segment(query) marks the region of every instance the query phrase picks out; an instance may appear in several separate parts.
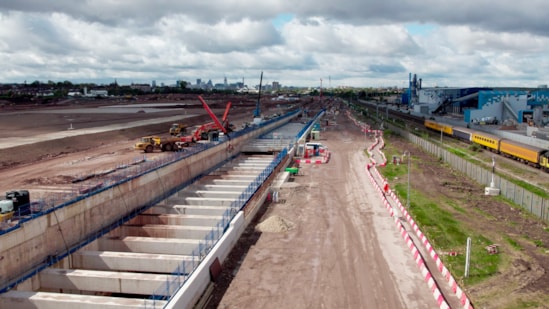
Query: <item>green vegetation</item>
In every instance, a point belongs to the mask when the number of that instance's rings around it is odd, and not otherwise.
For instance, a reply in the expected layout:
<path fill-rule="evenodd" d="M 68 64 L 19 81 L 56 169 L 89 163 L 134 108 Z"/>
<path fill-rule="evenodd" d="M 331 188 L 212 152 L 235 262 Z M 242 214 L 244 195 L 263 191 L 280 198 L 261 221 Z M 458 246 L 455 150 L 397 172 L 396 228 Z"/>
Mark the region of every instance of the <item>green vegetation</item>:
<path fill-rule="evenodd" d="M 460 148 L 455 148 L 447 147 L 446 150 L 455 155 L 461 158 L 465 158 L 469 157 L 469 154 L 464 151 Z"/>
<path fill-rule="evenodd" d="M 513 309 L 520 308 L 524 309 L 531 308 L 542 308 L 545 304 L 545 302 L 541 301 L 540 302 L 533 300 L 518 300 L 518 301 L 512 304 L 510 304 L 503 308 L 501 309 Z"/>
<path fill-rule="evenodd" d="M 522 248 L 518 242 L 512 238 L 506 235 L 505 234 L 504 238 L 511 246 L 517 250 L 522 250 Z"/>
<path fill-rule="evenodd" d="M 465 211 L 454 202 L 450 203 L 446 201 L 434 200 L 411 188 L 410 195 L 410 206 L 408 210 L 422 231 L 441 257 L 445 265 L 452 273 L 455 279 L 461 279 L 467 284 L 473 284 L 484 280 L 497 273 L 502 261 L 502 256 L 497 254 L 491 255 L 487 253 L 486 246 L 493 244 L 493 241 L 470 229 L 456 219 L 454 213 L 445 209 L 444 204 L 460 213 Z M 379 170 L 389 181 L 397 182 L 393 189 L 402 201 L 406 200 L 408 188 L 406 179 L 407 175 L 407 164 L 398 165 L 390 164 Z M 464 278 L 466 242 L 468 237 L 472 239 L 471 261 L 468 278 Z M 388 145 L 385 150 L 388 158 L 397 155 L 395 149 Z M 416 168 L 412 156 L 411 169 Z M 452 252 L 458 253 L 456 255 L 444 254 Z M 397 181 L 402 178 L 405 181 Z"/>
<path fill-rule="evenodd" d="M 445 203 L 447 204 L 457 211 L 461 213 L 466 214 L 467 212 L 466 210 L 455 203 L 455 201 L 449 199 L 445 199 Z"/>
<path fill-rule="evenodd" d="M 530 236 L 526 234 L 513 236 L 505 235 L 494 236 L 508 254 L 489 254 L 486 247 L 495 243 L 495 239 L 490 239 L 482 234 L 464 218 L 475 216 L 486 218 L 486 222 L 501 220 L 480 207 L 463 208 L 459 201 L 437 196 L 436 199 L 421 192 L 422 188 L 408 187 L 407 178 L 408 169 L 405 161 L 399 165 L 389 164 L 385 167 L 379 169 L 380 173 L 392 183 L 392 189 L 404 205 L 409 191 L 410 197 L 410 205 L 408 210 L 418 225 L 420 229 L 426 236 L 456 280 L 464 287 L 469 287 L 492 278 L 512 266 L 513 257 L 510 251 L 518 254 L 531 244 L 535 245 L 541 253 L 546 253 L 548 244 L 543 242 L 542 237 Z M 491 169 L 492 163 L 492 156 L 498 156 L 486 151 L 474 143 L 464 147 L 464 143 L 449 139 L 445 140 L 443 146 L 447 151 L 476 165 Z M 496 168 L 496 173 L 501 177 L 516 185 L 545 199 L 549 198 L 549 194 L 542 188 L 549 188 L 549 184 L 537 186 L 526 181 L 515 179 L 519 177 L 529 175 L 529 169 L 519 167 L 502 160 Z M 518 298 L 503 308 L 537 308 L 548 301 L 543 294 L 536 295 L 532 297 Z M 539 219 L 518 205 L 500 195 L 493 198 L 501 202 L 503 207 L 512 207 L 520 211 L 521 215 Z M 437 144 L 440 139 L 440 134 L 435 136 L 417 128 L 413 131 L 404 125 L 404 130 Z M 472 247 L 469 274 L 468 278 L 464 278 L 466 241 L 469 236 L 472 240 Z M 390 143 L 385 146 L 384 152 L 390 163 L 394 155 L 401 157 L 404 149 L 393 147 Z M 505 219 L 509 227 L 521 224 L 521 220 L 511 220 Z M 490 293 L 475 300 L 480 302 L 488 302 L 491 297 Z M 412 152 L 411 170 L 418 168 Z M 478 202 L 474 196 L 466 199 L 474 205 Z M 549 232 L 549 227 L 544 227 L 544 232 Z M 506 291 L 500 291 L 496 293 L 503 295 Z M 402 127 L 400 122 L 396 122 L 398 127 Z M 415 153 L 419 150 L 410 149 Z"/>

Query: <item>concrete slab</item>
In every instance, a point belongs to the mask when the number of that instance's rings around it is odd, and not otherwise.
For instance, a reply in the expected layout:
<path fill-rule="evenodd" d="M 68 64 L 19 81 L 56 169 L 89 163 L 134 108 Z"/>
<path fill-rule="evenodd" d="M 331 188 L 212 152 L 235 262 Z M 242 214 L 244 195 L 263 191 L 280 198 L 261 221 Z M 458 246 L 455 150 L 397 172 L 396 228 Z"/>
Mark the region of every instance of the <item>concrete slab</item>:
<path fill-rule="evenodd" d="M 269 162 L 255 162 L 252 161 L 248 162 L 237 162 L 233 164 L 228 164 L 223 167 L 231 167 L 235 168 L 238 167 L 242 168 L 246 167 L 259 168 L 265 168 L 271 163 Z"/>
<path fill-rule="evenodd" d="M 246 185 L 225 185 L 207 184 L 201 185 L 203 184 L 198 184 L 192 188 L 195 189 L 199 191 L 203 190 L 220 191 L 228 191 L 241 192 L 245 190 L 248 186 Z"/>
<path fill-rule="evenodd" d="M 120 228 L 119 234 L 126 236 L 151 237 L 187 239 L 191 239 L 202 240 L 214 229 L 210 226 L 183 226 L 161 225 L 132 226 L 129 225 L 125 225 Z"/>
<path fill-rule="evenodd" d="M 70 294 L 39 292 L 17 291 L 10 291 L 0 295 L 0 308 L 21 309 L 35 308 L 46 309 L 71 309 L 75 308 L 84 309 L 115 309 L 126 308 L 130 309 L 139 308 L 162 308 L 168 303 L 165 301 L 131 298 L 114 297 Z"/>
<path fill-rule="evenodd" d="M 198 205 L 175 204 L 173 205 L 160 205 L 152 207 L 147 210 L 143 214 L 153 215 L 168 214 L 178 214 L 201 215 L 206 215 L 221 216 L 230 208 L 226 206 Z"/>
<path fill-rule="evenodd" d="M 260 173 L 263 169 L 245 169 L 227 168 L 221 168 L 215 173 L 225 173 L 233 175 L 256 175 Z"/>
<path fill-rule="evenodd" d="M 259 166 L 256 165 L 252 166 L 225 166 L 218 169 L 217 171 L 221 171 L 230 173 L 232 174 L 238 172 L 238 173 L 242 173 L 247 172 L 245 173 L 250 174 L 254 173 L 257 174 L 264 170 L 266 166 Z"/>
<path fill-rule="evenodd" d="M 170 199 L 168 202 L 175 204 L 180 204 L 200 206 L 200 205 L 207 206 L 205 205 L 216 206 L 223 206 L 230 207 L 232 203 L 237 199 L 233 198 L 213 198 L 191 197 L 185 197 L 187 198 Z"/>
<path fill-rule="evenodd" d="M 182 255 L 189 255 L 198 254 L 197 248 L 198 249 L 200 241 L 192 239 L 155 238 L 149 237 L 139 237 L 130 236 L 120 239 L 113 239 L 101 238 L 97 240 L 100 251 L 138 252 L 143 253 L 169 254 Z"/>
<path fill-rule="evenodd" d="M 199 183 L 204 184 L 208 184 L 227 185 L 248 186 L 253 180 L 257 178 L 258 175 L 253 175 L 251 180 L 228 179 L 214 179 L 202 182 L 202 181 Z"/>
<path fill-rule="evenodd" d="M 39 273 L 40 289 L 49 289 L 65 291 L 67 290 L 131 294 L 144 295 L 156 295 L 169 296 L 157 293 L 168 292 L 167 290 L 159 289 L 163 283 L 177 280 L 177 276 L 162 274 L 148 274 L 128 272 L 100 271 L 92 270 L 64 269 L 48 268 Z"/>
<path fill-rule="evenodd" d="M 214 227 L 218 222 L 222 220 L 222 216 L 200 215 L 182 214 L 184 215 L 176 214 L 150 215 L 145 215 L 141 214 L 130 220 L 127 224 L 130 225 L 138 225 L 142 226 L 152 224 L 190 226 L 203 226 Z"/>
<path fill-rule="evenodd" d="M 237 191 L 226 191 L 206 190 L 198 190 L 194 191 L 180 192 L 177 197 L 183 198 L 192 197 L 215 198 L 229 198 L 236 199 L 241 195 L 243 190 L 239 192 Z"/>
<path fill-rule="evenodd" d="M 92 270 L 134 271 L 135 272 L 160 273 L 171 273 L 179 267 L 184 263 L 191 263 L 198 258 L 186 255 L 174 255 L 145 253 L 123 252 L 105 251 L 79 251 L 72 256 L 72 266 L 75 268 L 80 268 Z"/>

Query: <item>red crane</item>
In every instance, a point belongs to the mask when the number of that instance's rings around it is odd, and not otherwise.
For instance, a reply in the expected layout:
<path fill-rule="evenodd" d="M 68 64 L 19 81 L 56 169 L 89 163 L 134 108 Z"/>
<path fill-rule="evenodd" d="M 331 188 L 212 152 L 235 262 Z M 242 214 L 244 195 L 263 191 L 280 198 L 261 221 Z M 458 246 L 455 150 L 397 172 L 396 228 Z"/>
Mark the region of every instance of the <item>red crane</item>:
<path fill-rule="evenodd" d="M 184 145 L 188 145 L 195 142 L 199 140 L 203 140 L 207 139 L 208 133 L 222 131 L 226 136 L 230 129 L 230 125 L 228 121 L 228 116 L 232 103 L 228 102 L 221 122 L 215 115 L 201 96 L 198 97 L 204 108 L 207 112 L 213 121 L 204 124 L 200 126 L 193 131 L 191 135 L 181 137 L 181 141 Z"/>

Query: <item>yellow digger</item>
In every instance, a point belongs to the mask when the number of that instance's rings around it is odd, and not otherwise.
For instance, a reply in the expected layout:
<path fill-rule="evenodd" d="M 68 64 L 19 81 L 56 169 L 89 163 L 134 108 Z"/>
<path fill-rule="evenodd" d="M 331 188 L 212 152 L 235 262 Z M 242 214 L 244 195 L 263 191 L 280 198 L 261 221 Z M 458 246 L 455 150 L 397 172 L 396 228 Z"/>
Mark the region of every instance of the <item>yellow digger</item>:
<path fill-rule="evenodd" d="M 173 136 L 179 136 L 184 133 L 185 133 L 188 126 L 184 124 L 178 123 L 173 123 L 170 128 L 169 130 L 169 134 Z"/>

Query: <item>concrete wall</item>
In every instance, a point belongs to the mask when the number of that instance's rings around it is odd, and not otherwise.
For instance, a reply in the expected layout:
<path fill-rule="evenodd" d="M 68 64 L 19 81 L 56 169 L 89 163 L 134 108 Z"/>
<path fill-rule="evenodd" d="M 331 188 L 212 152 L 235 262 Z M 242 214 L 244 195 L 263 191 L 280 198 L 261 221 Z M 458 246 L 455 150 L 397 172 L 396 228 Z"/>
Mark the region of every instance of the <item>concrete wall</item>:
<path fill-rule="evenodd" d="M 290 117 L 250 132 L 230 141 L 235 150 L 228 151 L 226 142 L 191 157 L 170 164 L 121 184 L 106 189 L 85 199 L 80 200 L 25 223 L 17 230 L 0 236 L 0 287 L 4 288 L 13 282 L 32 270 L 36 271 L 41 267 L 46 267 L 48 256 L 63 256 L 72 248 L 84 243 L 103 229 L 116 222 L 125 216 L 157 200 L 160 196 L 178 188 L 184 182 L 190 180 L 227 159 L 237 152 L 247 141 L 290 121 Z"/>
<path fill-rule="evenodd" d="M 198 301 L 203 293 L 207 288 L 211 281 L 209 269 L 217 258 L 221 262 L 226 258 L 246 228 L 243 212 L 239 212 L 233 220 L 227 230 L 211 251 L 200 264 L 190 277 L 181 288 L 172 298 L 172 299 L 164 308 L 168 309 L 175 308 L 192 308 Z"/>

